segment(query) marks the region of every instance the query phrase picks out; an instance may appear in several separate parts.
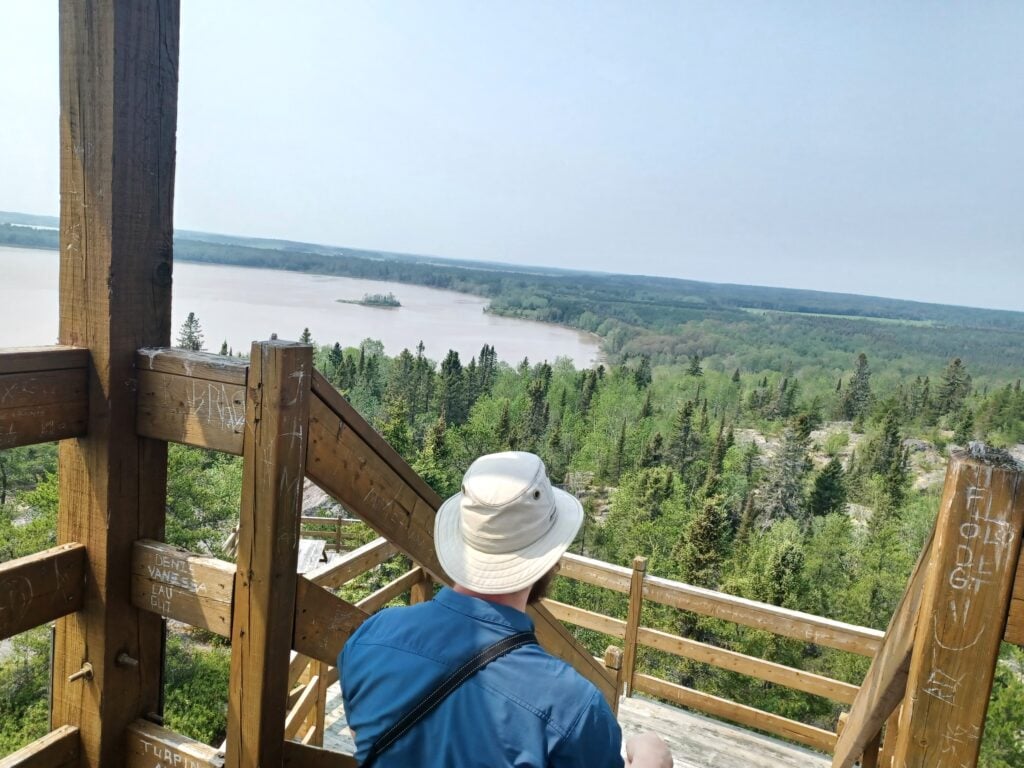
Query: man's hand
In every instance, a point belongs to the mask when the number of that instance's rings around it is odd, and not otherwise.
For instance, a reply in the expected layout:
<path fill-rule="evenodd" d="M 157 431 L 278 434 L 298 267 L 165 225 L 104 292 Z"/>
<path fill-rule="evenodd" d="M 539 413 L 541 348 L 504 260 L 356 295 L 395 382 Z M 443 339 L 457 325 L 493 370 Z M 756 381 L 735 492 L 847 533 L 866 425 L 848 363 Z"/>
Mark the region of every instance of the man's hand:
<path fill-rule="evenodd" d="M 626 765 L 630 768 L 673 768 L 673 759 L 668 747 L 661 737 L 651 732 L 646 732 L 632 737 L 626 741 Z"/>

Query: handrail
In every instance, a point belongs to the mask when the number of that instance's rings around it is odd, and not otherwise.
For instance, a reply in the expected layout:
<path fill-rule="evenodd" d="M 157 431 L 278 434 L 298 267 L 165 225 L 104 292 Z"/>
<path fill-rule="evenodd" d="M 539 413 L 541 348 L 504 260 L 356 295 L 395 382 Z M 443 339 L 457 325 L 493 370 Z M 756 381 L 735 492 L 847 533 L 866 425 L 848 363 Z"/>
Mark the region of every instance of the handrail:
<path fill-rule="evenodd" d="M 830 751 L 836 744 L 837 734 L 646 675 L 636 671 L 637 646 L 648 647 L 845 704 L 853 703 L 860 688 L 848 683 L 721 648 L 640 625 L 642 602 L 649 601 L 816 643 L 870 656 L 880 643 L 881 632 L 689 585 L 646 574 L 646 558 L 636 558 L 632 569 L 569 553 L 561 560 L 560 576 L 630 595 L 627 621 L 552 600 L 545 600 L 545 605 L 560 620 L 622 640 L 626 644 L 618 679 L 627 696 L 637 690 L 799 742 L 816 749 Z"/>

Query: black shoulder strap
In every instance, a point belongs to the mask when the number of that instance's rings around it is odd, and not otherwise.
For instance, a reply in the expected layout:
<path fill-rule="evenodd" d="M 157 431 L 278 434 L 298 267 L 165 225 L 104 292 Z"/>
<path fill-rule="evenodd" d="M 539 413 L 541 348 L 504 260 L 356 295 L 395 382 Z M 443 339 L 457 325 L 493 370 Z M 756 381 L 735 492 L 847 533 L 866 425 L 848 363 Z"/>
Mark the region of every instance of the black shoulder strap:
<path fill-rule="evenodd" d="M 382 734 L 372 746 L 365 761 L 361 764 L 361 768 L 368 768 L 374 764 L 378 757 L 413 726 L 434 709 L 448 696 L 474 674 L 492 661 L 524 645 L 536 644 L 537 640 L 533 632 L 523 632 L 506 637 L 486 648 L 464 663 L 389 729 Z"/>

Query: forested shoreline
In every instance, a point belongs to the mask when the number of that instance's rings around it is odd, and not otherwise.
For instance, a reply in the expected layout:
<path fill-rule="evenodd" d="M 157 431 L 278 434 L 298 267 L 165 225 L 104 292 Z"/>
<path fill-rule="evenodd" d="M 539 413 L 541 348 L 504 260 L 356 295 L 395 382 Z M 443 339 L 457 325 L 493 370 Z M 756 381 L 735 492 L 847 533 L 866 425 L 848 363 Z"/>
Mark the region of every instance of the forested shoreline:
<path fill-rule="evenodd" d="M 694 354 L 680 364 L 660 365 L 645 356 L 581 371 L 566 360 L 501 363 L 489 344 L 468 362 L 451 350 L 440 362 L 425 357 L 422 344 L 389 358 L 378 341 L 315 340 L 305 328 L 297 336 L 315 346 L 315 365 L 443 497 L 456 491 L 464 468 L 480 453 L 511 449 L 538 452 L 555 481 L 568 486 L 585 500 L 586 524 L 572 551 L 623 565 L 643 554 L 649 573 L 835 619 L 884 629 L 937 512 L 937 486 L 949 447 L 977 438 L 1008 447 L 1024 442 L 1024 395 L 1016 378 L 976 386 L 970 360 L 951 358 L 938 375 L 876 376 L 868 353 L 850 355 L 841 374 L 721 370 L 721 362 Z M 169 455 L 167 541 L 222 557 L 218 547 L 237 519 L 242 463 L 236 458 L 172 444 Z M 209 742 L 222 737 L 227 655 L 223 642 L 205 633 L 175 631 L 169 643 L 167 719 L 173 728 Z M 36 551 L 53 542 L 56 507 L 55 453 L 51 445 L 0 452 L 1 560 Z M 674 611 L 647 607 L 644 623 L 722 647 L 852 682 L 860 682 L 868 660 L 828 649 Z M 810 723 L 833 728 L 837 704 L 646 649 L 639 668 L 670 680 Z M 45 718 L 46 638 L 44 629 L 19 640 L 18 654 L 0 664 L 0 687 L 21 692 L 0 705 L 0 753 L 38 733 Z M 1021 764 L 1020 709 L 1024 704 L 1020 653 L 1007 647 L 1000 667 L 982 764 L 990 768 Z M 567 580 L 556 580 L 554 598 L 620 618 L 625 616 L 625 598 Z M 178 347 L 203 348 L 200 319 L 191 315 L 177 335 Z M 581 629 L 576 634 L 597 654 L 612 640 Z M 381 572 L 362 585 L 368 589 L 389 577 Z"/>
<path fill-rule="evenodd" d="M 683 363 L 695 354 L 707 360 L 707 365 L 719 371 L 784 372 L 804 377 L 816 375 L 839 376 L 852 356 L 869 349 L 877 377 L 895 381 L 912 374 L 938 376 L 952 357 L 967 358 L 979 385 L 1015 377 L 1024 369 L 1024 313 L 942 305 L 814 291 L 706 283 L 670 278 L 518 267 L 282 241 L 178 231 L 174 240 L 176 260 L 286 270 L 404 283 L 474 294 L 489 299 L 489 313 L 560 324 L 599 335 L 608 362 L 621 363 L 646 355 L 654 365 Z M 57 249 L 57 230 L 33 228 L 57 223 L 52 218 L 0 213 L 0 245 Z"/>

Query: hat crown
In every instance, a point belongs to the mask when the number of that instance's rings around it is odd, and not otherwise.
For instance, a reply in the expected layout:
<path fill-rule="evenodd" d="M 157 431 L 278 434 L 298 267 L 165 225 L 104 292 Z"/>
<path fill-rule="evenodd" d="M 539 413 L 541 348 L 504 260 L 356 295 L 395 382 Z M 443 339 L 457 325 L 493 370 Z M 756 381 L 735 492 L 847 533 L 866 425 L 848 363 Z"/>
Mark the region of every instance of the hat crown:
<path fill-rule="evenodd" d="M 495 554 L 517 551 L 540 539 L 554 524 L 556 515 L 554 494 L 543 463 L 536 455 L 524 452 L 508 452 L 483 456 L 474 462 L 464 476 L 460 503 L 462 535 L 467 544 L 480 551 Z"/>

